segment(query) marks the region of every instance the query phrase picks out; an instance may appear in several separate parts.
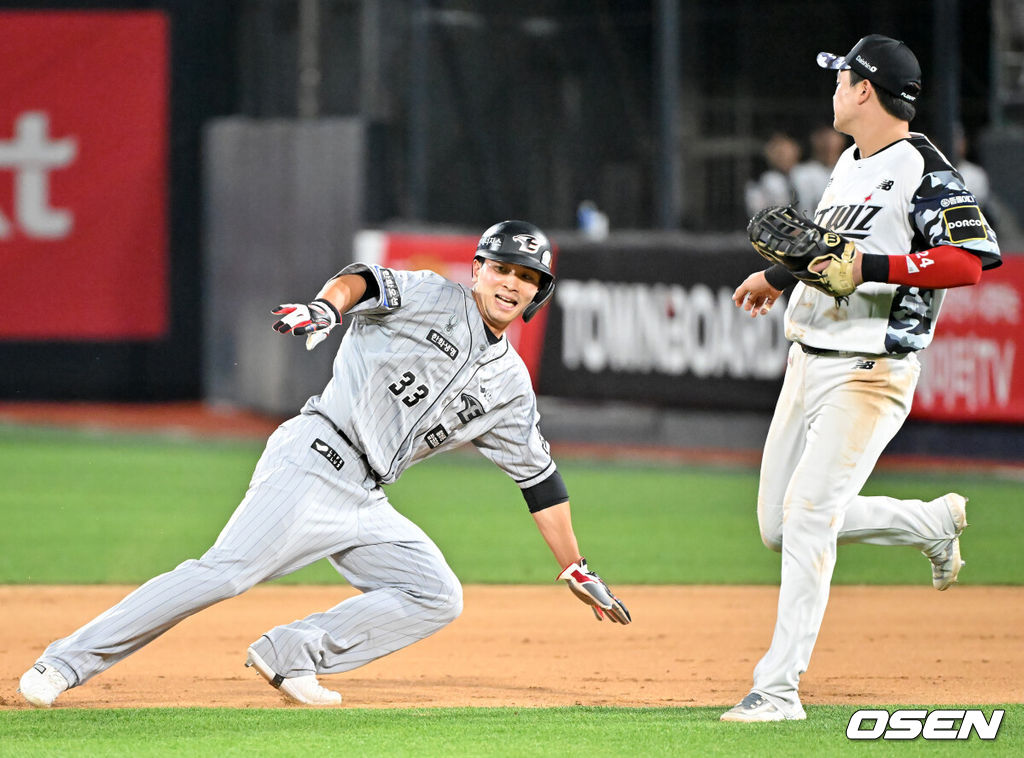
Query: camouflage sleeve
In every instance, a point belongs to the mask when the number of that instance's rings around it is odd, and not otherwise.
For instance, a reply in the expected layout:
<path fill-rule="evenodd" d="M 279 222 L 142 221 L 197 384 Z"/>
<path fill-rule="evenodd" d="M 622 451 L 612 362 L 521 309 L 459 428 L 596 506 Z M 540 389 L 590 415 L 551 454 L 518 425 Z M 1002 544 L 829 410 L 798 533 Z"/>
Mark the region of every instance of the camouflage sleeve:
<path fill-rule="evenodd" d="M 911 201 L 910 220 L 915 232 L 915 249 L 924 250 L 943 245 L 949 245 L 965 249 L 981 258 L 983 268 L 994 268 L 1001 264 L 1001 255 L 995 232 L 988 223 L 975 197 L 966 186 L 960 174 L 950 168 L 925 173 Z"/>

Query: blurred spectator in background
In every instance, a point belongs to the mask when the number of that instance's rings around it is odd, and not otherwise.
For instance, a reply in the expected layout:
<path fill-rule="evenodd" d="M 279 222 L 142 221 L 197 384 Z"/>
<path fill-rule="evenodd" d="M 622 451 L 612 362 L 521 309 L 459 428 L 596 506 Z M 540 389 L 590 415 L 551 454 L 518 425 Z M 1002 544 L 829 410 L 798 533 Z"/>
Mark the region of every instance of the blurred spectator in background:
<path fill-rule="evenodd" d="M 775 205 L 788 205 L 796 202 L 796 191 L 790 174 L 800 161 L 801 155 L 801 148 L 798 142 L 786 133 L 776 132 L 766 142 L 763 149 L 763 156 L 769 168 L 755 181 L 748 181 L 745 190 L 745 203 L 748 214 L 752 215 L 763 208 Z"/>
<path fill-rule="evenodd" d="M 592 240 L 598 241 L 606 239 L 609 233 L 609 220 L 607 215 L 599 209 L 593 200 L 582 200 L 577 209 L 577 216 L 578 228 L 584 236 Z"/>
<path fill-rule="evenodd" d="M 985 207 L 990 199 L 990 188 L 988 175 L 983 167 L 966 159 L 970 145 L 962 123 L 957 122 L 954 127 L 954 153 L 953 162 L 955 167 L 964 179 L 966 187 L 970 190 L 983 210 L 987 214 Z"/>
<path fill-rule="evenodd" d="M 999 229 L 1000 239 L 1010 246 L 1019 245 L 1024 238 L 1024 230 L 1020 226 L 1018 218 L 1013 209 L 1008 207 L 991 187 L 988 173 L 984 167 L 967 159 L 971 149 L 971 143 L 962 124 L 958 121 L 954 126 L 952 163 L 963 179 L 966 187 L 975 197 L 988 222 Z"/>
<path fill-rule="evenodd" d="M 830 175 L 841 154 L 849 144 L 847 138 L 829 125 L 824 125 L 812 131 L 809 137 L 811 156 L 809 160 L 799 163 L 790 171 L 790 179 L 796 194 L 796 206 L 808 214 L 813 214 L 821 198 Z"/>

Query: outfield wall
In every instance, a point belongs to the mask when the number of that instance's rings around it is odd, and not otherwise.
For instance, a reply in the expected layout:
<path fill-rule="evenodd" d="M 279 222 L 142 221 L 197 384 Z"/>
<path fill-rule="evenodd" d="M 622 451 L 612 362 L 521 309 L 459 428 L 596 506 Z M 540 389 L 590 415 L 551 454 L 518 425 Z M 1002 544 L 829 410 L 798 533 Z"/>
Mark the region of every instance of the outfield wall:
<path fill-rule="evenodd" d="M 9 63 L 0 73 L 0 142 L 4 153 L 0 168 L 0 291 L 6 310 L 0 335 L 0 398 L 12 400 L 70 399 L 151 400 L 193 398 L 200 392 L 201 254 L 200 136 L 203 122 L 233 109 L 232 7 L 227 2 L 58 1 L 26 4 L 21 10 L 6 2 L 0 25 L 0 44 Z"/>
<path fill-rule="evenodd" d="M 728 411 L 771 411 L 781 383 L 789 344 L 784 337 L 783 308 L 775 307 L 767 317 L 752 319 L 730 300 L 735 286 L 761 265 L 743 238 L 727 235 L 713 237 L 629 235 L 598 245 L 569 241 L 562 243 L 557 264 L 558 282 L 549 313 L 538 380 L 541 393 L 564 398 L 645 403 L 664 407 Z M 1007 254 L 1003 266 L 984 273 L 980 285 L 947 291 L 933 345 L 921 353 L 922 375 L 911 417 L 937 422 L 1024 423 L 1024 256 Z"/>
<path fill-rule="evenodd" d="M 773 309 L 766 318 L 753 319 L 735 307 L 731 297 L 736 285 L 761 263 L 739 235 L 635 235 L 618 236 L 602 244 L 571 240 L 561 243 L 557 267 L 558 281 L 550 310 L 539 372 L 539 391 L 545 395 L 586 400 L 636 402 L 665 407 L 717 410 L 764 411 L 772 409 L 784 372 L 789 342 L 785 341 L 782 308 Z"/>
<path fill-rule="evenodd" d="M 742 235 L 695 235 L 640 232 L 615 234 L 599 244 L 572 233 L 552 233 L 558 245 L 556 295 L 537 319 L 508 333 L 529 367 L 541 400 L 545 432 L 552 440 L 748 450 L 761 446 L 781 383 L 788 346 L 783 333 L 783 308 L 775 308 L 768 318 L 751 319 L 730 301 L 735 284 L 759 264 Z M 987 273 L 981 285 L 950 292 L 936 341 L 922 358 L 927 366 L 912 418 L 889 447 L 895 453 L 935 455 L 949 452 L 993 459 L 1020 459 L 1024 453 L 1024 425 L 1020 425 L 1024 377 L 1018 333 L 1024 298 L 1024 257 L 1008 256 L 1005 266 Z M 241 384 L 221 399 L 280 414 L 292 413 L 308 393 L 319 391 L 326 379 L 326 359 L 311 357 L 297 340 L 282 340 L 256 323 L 246 328 L 269 349 L 250 351 L 252 366 L 232 362 L 228 368 L 240 377 L 259 378 L 261 397 L 247 395 Z M 468 251 L 476 242 L 475 234 L 365 231 L 355 236 L 354 259 L 400 268 L 430 268 L 453 280 L 469 283 Z M 265 377 L 290 377 L 283 393 L 267 395 Z"/>

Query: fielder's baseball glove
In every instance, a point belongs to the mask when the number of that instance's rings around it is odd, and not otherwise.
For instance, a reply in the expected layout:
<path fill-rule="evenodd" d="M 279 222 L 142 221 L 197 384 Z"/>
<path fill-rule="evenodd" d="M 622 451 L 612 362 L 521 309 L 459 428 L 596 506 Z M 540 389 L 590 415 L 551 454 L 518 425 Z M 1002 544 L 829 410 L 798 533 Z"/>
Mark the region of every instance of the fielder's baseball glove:
<path fill-rule="evenodd" d="M 771 262 L 783 265 L 798 279 L 826 294 L 838 298 L 847 296 L 854 291 L 853 270 L 856 249 L 854 243 L 806 218 L 791 206 L 773 206 L 761 210 L 750 219 L 747 229 L 752 246 L 763 257 Z M 828 260 L 828 265 L 820 272 L 813 270 L 815 265 Z"/>

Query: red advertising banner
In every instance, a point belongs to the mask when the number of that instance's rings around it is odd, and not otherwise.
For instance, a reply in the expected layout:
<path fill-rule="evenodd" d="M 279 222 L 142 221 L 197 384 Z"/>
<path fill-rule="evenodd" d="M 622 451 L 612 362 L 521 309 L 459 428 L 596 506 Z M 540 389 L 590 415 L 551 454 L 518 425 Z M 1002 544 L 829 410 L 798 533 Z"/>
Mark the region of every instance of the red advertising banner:
<path fill-rule="evenodd" d="M 404 270 L 431 270 L 453 281 L 472 287 L 472 259 L 479 237 L 458 235 L 403 234 L 363 231 L 356 236 L 354 260 Z M 547 307 L 537 312 L 528 324 L 518 321 L 508 328 L 505 335 L 524 361 L 536 387 L 539 378 L 540 356 L 547 316 Z"/>
<path fill-rule="evenodd" d="M 930 346 L 921 353 L 922 371 L 911 416 L 927 420 L 978 422 L 1023 422 L 1024 416 L 1024 255 L 1004 255 L 1003 266 L 984 272 L 979 285 L 951 289 L 947 292 L 940 314 L 935 338 Z"/>
<path fill-rule="evenodd" d="M 0 12 L 0 47 L 3 51 L 0 82 L 0 295 L 8 313 L 0 322 L 0 340 L 108 340 L 160 338 L 168 329 L 167 246 L 168 22 L 162 12 Z"/>

